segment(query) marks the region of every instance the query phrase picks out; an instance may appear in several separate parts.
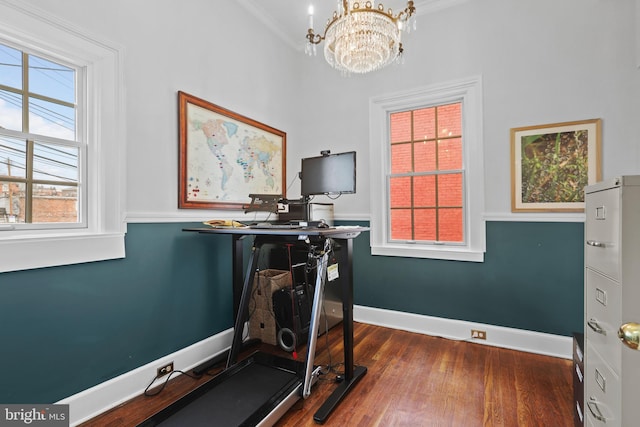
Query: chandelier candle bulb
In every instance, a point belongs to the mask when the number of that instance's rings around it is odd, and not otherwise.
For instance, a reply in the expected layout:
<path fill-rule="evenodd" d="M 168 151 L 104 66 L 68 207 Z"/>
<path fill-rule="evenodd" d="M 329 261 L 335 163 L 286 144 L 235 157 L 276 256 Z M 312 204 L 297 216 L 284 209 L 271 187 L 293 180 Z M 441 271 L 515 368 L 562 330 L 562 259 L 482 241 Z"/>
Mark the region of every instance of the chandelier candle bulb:
<path fill-rule="evenodd" d="M 310 5 L 308 9 L 309 28 L 312 29 L 313 27 L 313 19 L 314 9 L 313 5 Z"/>

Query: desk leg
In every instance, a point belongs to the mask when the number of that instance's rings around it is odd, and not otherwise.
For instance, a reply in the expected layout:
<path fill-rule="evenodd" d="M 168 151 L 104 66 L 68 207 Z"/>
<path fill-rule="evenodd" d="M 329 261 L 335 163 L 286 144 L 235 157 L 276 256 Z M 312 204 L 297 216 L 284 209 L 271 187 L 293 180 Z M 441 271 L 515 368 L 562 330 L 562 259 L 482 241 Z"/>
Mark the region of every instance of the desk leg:
<path fill-rule="evenodd" d="M 258 238 L 252 247 L 243 287 L 235 322 L 233 339 L 227 362 L 227 368 L 233 365 L 237 362 L 238 355 L 242 348 L 242 338 L 244 326 L 248 315 L 248 309 L 252 288 L 253 282 L 258 261 L 258 255 L 262 244 L 257 242 Z"/>
<path fill-rule="evenodd" d="M 355 385 L 367 372 L 367 368 L 362 366 L 354 366 L 353 345 L 354 347 L 353 330 L 353 284 L 352 261 L 352 246 L 353 244 L 351 239 L 339 240 L 341 246 L 340 250 L 340 254 L 336 253 L 342 270 L 340 274 L 342 278 L 343 330 L 344 347 L 345 375 L 344 379 L 314 415 L 314 421 L 321 424 L 324 423 L 331 413 Z"/>
<path fill-rule="evenodd" d="M 244 265 L 243 261 L 244 253 L 244 241 L 246 236 L 240 235 L 233 235 L 232 242 L 232 275 L 233 297 L 233 310 L 234 320 L 237 316 L 244 282 Z"/>
<path fill-rule="evenodd" d="M 342 400 L 351 390 L 355 385 L 367 372 L 367 368 L 363 366 L 357 366 L 353 371 L 353 376 L 350 381 L 346 379 L 338 385 L 334 391 L 314 415 L 314 421 L 320 424 L 323 424 L 329 416 Z"/>

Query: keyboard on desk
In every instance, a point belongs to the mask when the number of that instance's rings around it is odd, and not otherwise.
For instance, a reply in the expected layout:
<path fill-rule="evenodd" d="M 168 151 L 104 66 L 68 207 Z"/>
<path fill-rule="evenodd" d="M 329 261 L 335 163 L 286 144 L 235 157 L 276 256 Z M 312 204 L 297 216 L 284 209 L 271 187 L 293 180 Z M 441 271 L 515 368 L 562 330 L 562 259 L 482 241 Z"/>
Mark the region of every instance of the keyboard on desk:
<path fill-rule="evenodd" d="M 276 223 L 271 223 L 265 222 L 263 223 L 259 223 L 250 225 L 249 228 L 254 229 L 298 229 L 302 228 L 302 226 L 298 224 Z"/>

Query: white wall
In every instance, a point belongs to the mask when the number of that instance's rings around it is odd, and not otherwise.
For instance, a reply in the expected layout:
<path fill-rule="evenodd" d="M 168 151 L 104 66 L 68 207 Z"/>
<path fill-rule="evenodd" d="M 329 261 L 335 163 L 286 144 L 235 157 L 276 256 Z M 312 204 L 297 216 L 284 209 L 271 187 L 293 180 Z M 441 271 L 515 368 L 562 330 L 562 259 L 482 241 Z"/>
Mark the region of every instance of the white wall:
<path fill-rule="evenodd" d="M 85 30 L 124 45 L 127 99 L 128 207 L 130 217 L 176 219 L 194 216 L 216 216 L 211 212 L 177 210 L 177 90 L 185 91 L 287 132 L 287 183 L 295 182 L 287 194 L 292 198 L 299 196 L 299 182 L 295 178 L 302 157 L 318 154 L 321 149 L 358 151 L 358 193 L 335 200 L 338 218 L 366 219 L 369 215 L 368 104 L 370 97 L 478 75 L 483 77 L 486 210 L 488 219 L 508 219 L 527 217 L 510 213 L 510 150 L 509 129 L 515 127 L 596 118 L 603 119 L 603 177 L 640 173 L 640 146 L 637 136 L 640 87 L 635 0 L 493 0 L 453 2 L 458 5 L 431 13 L 418 13 L 418 31 L 405 37 L 406 63 L 363 76 L 344 77 L 327 66 L 321 54 L 312 59 L 292 49 L 233 1 L 114 0 L 107 2 L 80 0 L 24 0 L 55 14 Z"/>
<path fill-rule="evenodd" d="M 172 0 L 115 0 L 106 2 L 81 0 L 24 0 L 76 26 L 80 29 L 124 46 L 125 62 L 128 174 L 127 201 L 128 218 L 135 220 L 155 219 L 162 220 L 177 220 L 191 217 L 208 218 L 231 214 L 177 209 L 178 163 L 178 91 L 183 91 L 286 132 L 293 128 L 294 94 L 299 97 L 293 72 L 286 65 L 293 61 L 298 54 L 269 31 L 254 17 L 232 1 Z"/>
<path fill-rule="evenodd" d="M 485 0 L 467 2 L 434 13 L 418 15 L 418 31 L 403 38 L 406 54 L 404 66 L 393 66 L 380 72 L 361 77 L 343 78 L 328 68 L 321 56 L 307 61 L 302 84 L 311 91 L 309 99 L 318 115 L 300 118 L 306 137 L 302 146 L 293 147 L 292 157 L 317 153 L 318 145 L 336 151 L 355 148 L 358 152 L 358 195 L 345 197 L 335 203 L 338 214 L 358 216 L 369 213 L 368 167 L 364 164 L 368 155 L 368 101 L 370 97 L 477 75 L 483 77 L 486 211 L 488 219 L 532 218 L 528 215 L 510 213 L 510 128 L 596 118 L 603 118 L 603 177 L 640 173 L 638 126 L 640 72 L 637 67 L 635 0 L 578 0 Z"/>

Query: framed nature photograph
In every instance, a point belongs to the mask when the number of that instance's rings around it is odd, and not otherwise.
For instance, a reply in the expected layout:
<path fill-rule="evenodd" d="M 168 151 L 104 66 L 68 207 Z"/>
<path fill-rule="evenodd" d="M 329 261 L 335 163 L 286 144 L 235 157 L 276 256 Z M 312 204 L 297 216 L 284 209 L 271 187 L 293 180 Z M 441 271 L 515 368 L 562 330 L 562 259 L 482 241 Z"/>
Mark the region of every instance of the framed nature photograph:
<path fill-rule="evenodd" d="M 286 196 L 286 133 L 216 105 L 183 92 L 179 92 L 179 208 L 210 209 L 235 209 L 240 210 L 251 202 L 250 194 L 270 194 Z"/>
<path fill-rule="evenodd" d="M 601 119 L 588 120 L 515 128 L 511 128 L 511 172 L 512 212 L 584 212 L 584 187 L 601 180 Z"/>

